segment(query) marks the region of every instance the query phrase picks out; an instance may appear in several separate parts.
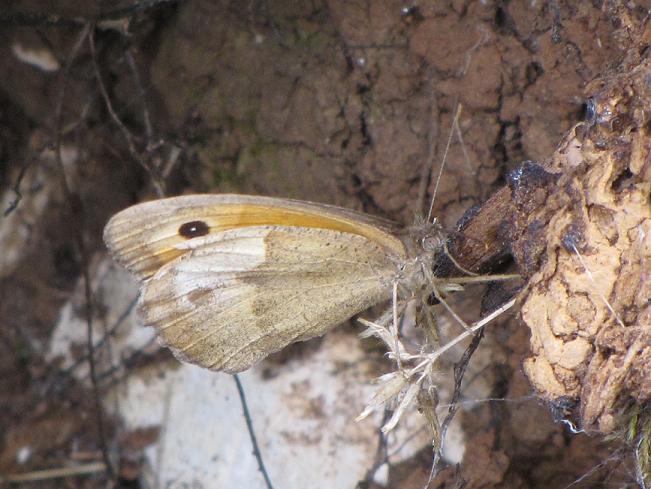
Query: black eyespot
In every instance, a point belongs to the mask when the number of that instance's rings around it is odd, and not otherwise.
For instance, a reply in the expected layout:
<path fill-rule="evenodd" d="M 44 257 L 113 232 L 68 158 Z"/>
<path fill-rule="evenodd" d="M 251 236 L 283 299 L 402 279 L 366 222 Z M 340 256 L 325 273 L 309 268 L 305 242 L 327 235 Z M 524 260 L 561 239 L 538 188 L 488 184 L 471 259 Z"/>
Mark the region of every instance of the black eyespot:
<path fill-rule="evenodd" d="M 183 238 L 190 239 L 206 235 L 209 233 L 209 226 L 205 222 L 201 221 L 193 221 L 182 224 L 179 228 L 178 232 Z"/>

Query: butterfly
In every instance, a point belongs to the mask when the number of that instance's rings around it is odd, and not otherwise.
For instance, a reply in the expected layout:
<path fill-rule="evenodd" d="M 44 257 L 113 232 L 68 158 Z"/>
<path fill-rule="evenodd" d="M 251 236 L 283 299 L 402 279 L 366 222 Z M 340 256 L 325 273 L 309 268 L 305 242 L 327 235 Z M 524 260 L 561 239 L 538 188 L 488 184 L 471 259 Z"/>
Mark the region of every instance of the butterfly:
<path fill-rule="evenodd" d="M 134 205 L 113 216 L 105 227 L 104 240 L 112 256 L 141 282 L 139 306 L 144 324 L 154 326 L 162 342 L 180 359 L 212 370 L 236 373 L 247 369 L 268 355 L 292 343 L 316 337 L 372 306 L 390 299 L 398 283 L 411 289 L 420 286 L 427 278 L 435 247 L 431 247 L 432 227 L 425 237 L 407 238 L 395 222 L 334 206 L 290 199 L 228 194 L 215 195 L 206 194 L 172 197 Z M 429 251 L 418 247 L 425 242 Z"/>

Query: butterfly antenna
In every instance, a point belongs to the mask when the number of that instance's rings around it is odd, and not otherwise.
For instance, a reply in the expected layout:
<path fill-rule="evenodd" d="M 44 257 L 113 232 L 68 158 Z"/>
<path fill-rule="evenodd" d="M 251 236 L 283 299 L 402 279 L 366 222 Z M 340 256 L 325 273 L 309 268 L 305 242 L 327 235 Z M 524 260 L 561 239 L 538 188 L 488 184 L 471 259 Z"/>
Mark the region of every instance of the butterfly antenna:
<path fill-rule="evenodd" d="M 467 147 L 464 140 L 463 134 L 459 125 L 458 120 L 454 126 L 454 130 L 462 151 L 466 168 L 469 174 L 473 174 L 474 170 L 471 163 L 470 158 Z"/>
<path fill-rule="evenodd" d="M 443 250 L 445 254 L 450 260 L 458 270 L 470 276 L 476 277 L 480 275 L 480 274 L 471 271 L 465 268 L 453 257 L 448 248 L 447 241 L 443 241 Z"/>
<path fill-rule="evenodd" d="M 452 139 L 454 133 L 454 129 L 458 122 L 460 115 L 462 111 L 462 105 L 458 103 L 456 112 L 453 120 L 451 126 L 443 157 L 436 180 L 434 189 L 430 203 L 429 210 L 427 216 L 426 222 L 431 222 L 431 218 L 434 204 L 447 158 Z"/>

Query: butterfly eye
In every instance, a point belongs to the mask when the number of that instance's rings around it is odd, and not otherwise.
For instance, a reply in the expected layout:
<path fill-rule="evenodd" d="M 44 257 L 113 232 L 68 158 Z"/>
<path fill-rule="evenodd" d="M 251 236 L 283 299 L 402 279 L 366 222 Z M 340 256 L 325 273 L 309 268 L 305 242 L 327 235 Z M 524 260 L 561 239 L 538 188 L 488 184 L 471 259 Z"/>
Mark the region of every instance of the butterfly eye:
<path fill-rule="evenodd" d="M 178 234 L 185 238 L 189 239 L 206 235 L 209 233 L 209 226 L 203 221 L 192 221 L 183 224 L 179 227 Z"/>
<path fill-rule="evenodd" d="M 433 251 L 437 250 L 440 244 L 440 239 L 436 236 L 429 235 L 424 237 L 421 241 L 421 245 L 424 251 Z"/>

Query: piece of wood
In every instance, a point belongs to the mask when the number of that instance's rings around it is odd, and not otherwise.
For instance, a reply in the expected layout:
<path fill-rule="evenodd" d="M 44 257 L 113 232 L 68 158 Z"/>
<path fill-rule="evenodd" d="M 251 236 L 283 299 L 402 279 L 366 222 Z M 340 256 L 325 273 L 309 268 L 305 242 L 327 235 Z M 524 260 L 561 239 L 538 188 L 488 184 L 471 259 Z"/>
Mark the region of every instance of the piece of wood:
<path fill-rule="evenodd" d="M 499 190 L 483 204 L 469 209 L 459 221 L 456 232 L 451 234 L 446 244 L 447 250 L 443 250 L 438 254 L 434 267 L 434 273 L 439 277 L 464 275 L 464 270 L 476 273 L 485 273 L 494 269 L 509 259 L 510 249 L 507 238 L 503 232 L 505 221 L 511 213 L 512 204 L 511 199 L 511 191 L 507 185 Z"/>

